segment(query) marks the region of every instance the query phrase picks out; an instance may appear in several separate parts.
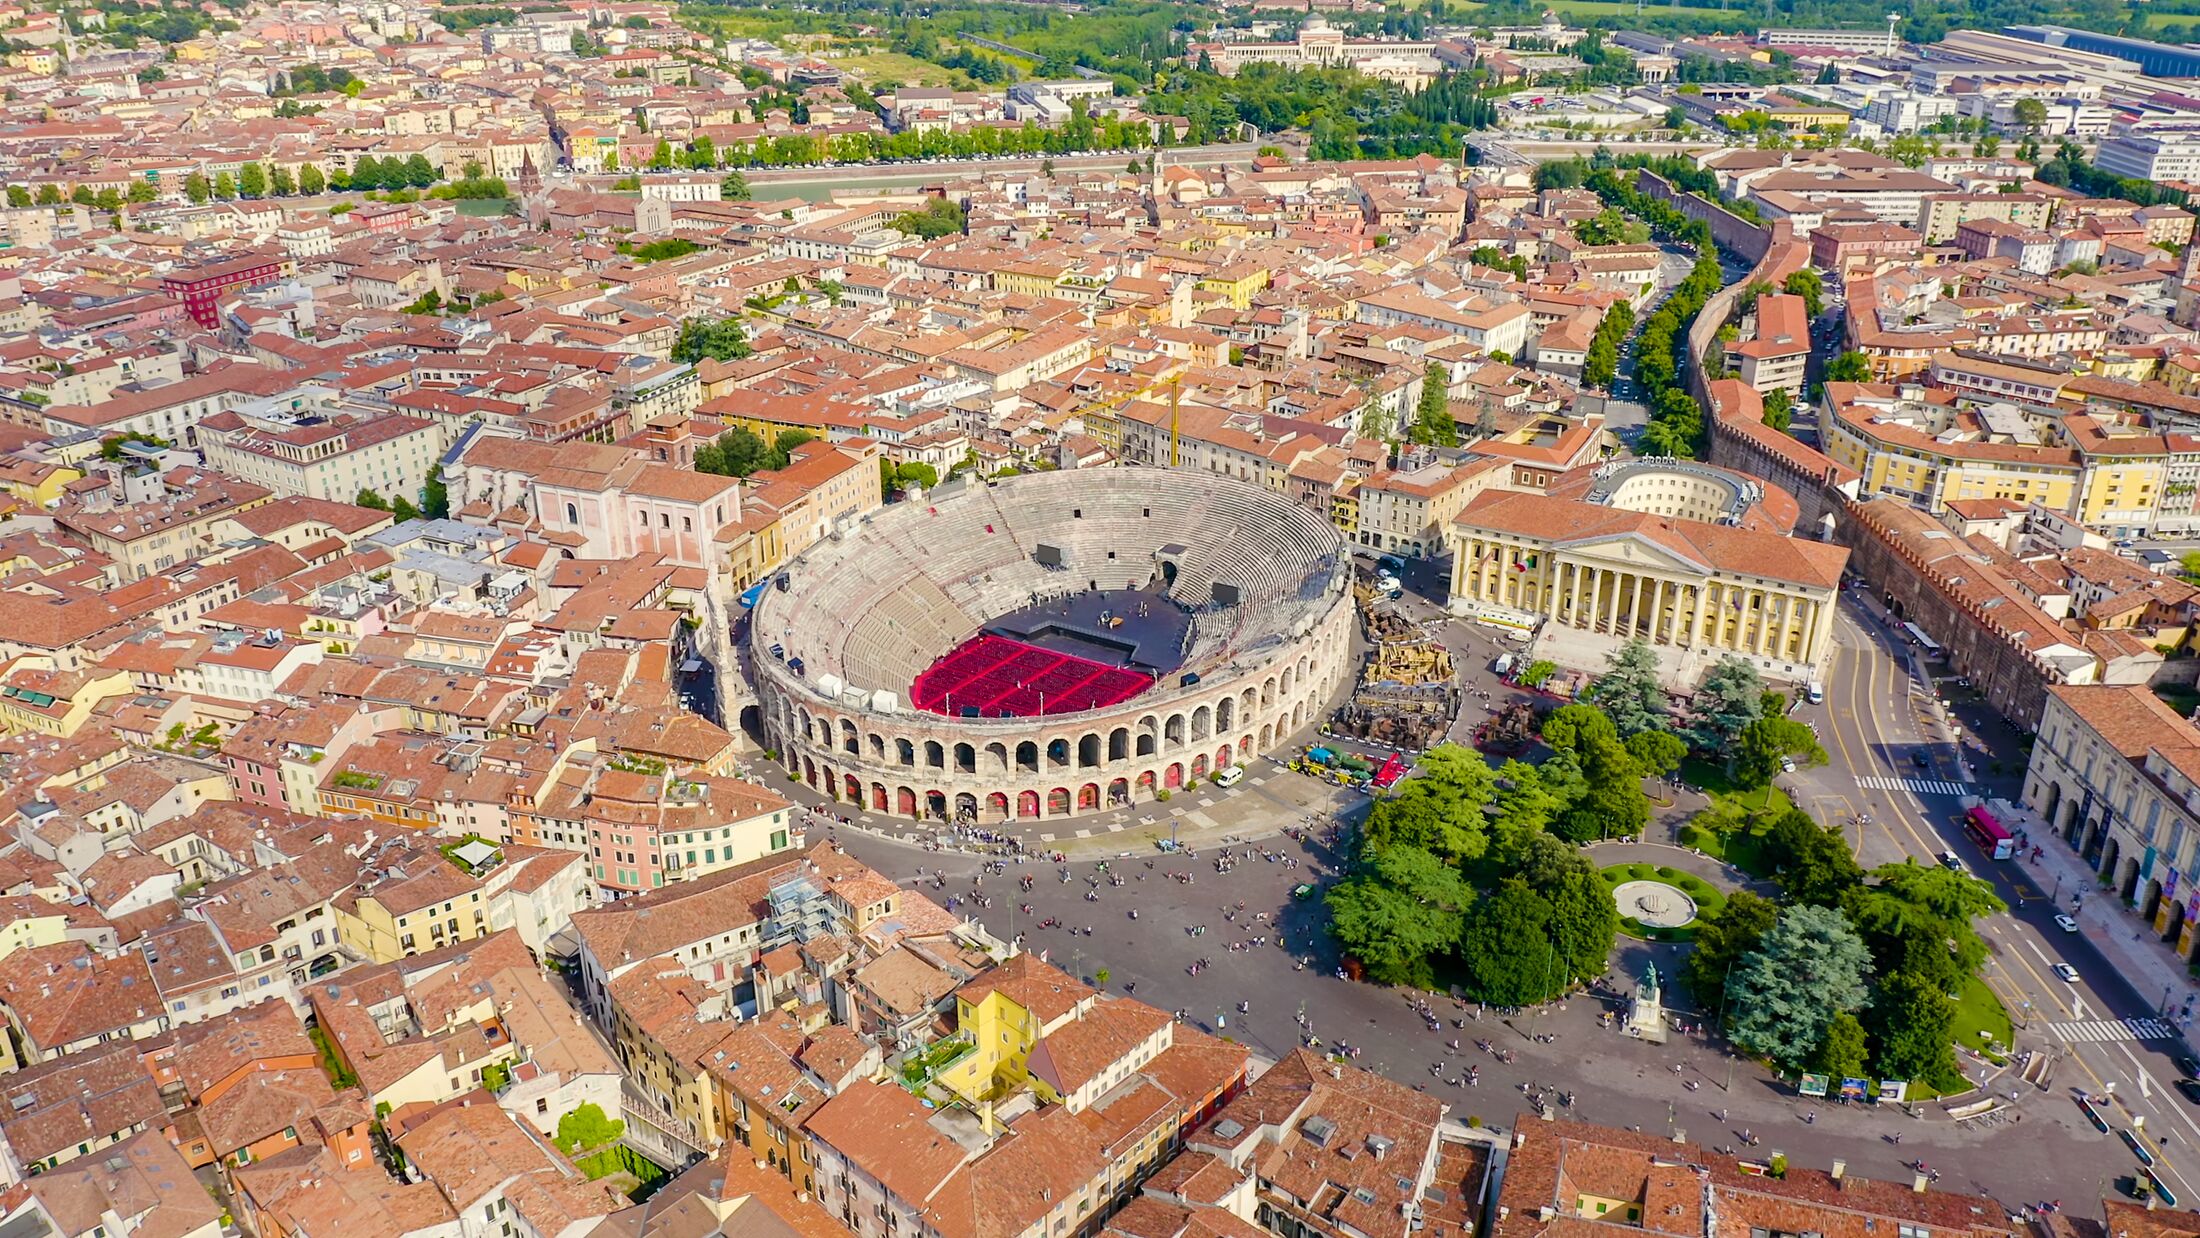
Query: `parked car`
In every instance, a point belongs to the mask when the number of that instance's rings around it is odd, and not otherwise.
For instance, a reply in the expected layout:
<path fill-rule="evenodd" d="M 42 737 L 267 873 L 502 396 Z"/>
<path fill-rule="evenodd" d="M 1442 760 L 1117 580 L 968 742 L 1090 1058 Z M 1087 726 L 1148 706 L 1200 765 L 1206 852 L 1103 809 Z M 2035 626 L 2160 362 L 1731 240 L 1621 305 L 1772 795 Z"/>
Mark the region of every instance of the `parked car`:
<path fill-rule="evenodd" d="M 2054 918 L 2054 922 L 2060 930 L 2066 933 L 2075 933 L 2079 930 L 2076 921 L 2071 917 L 2065 914 L 2057 914 Z"/>

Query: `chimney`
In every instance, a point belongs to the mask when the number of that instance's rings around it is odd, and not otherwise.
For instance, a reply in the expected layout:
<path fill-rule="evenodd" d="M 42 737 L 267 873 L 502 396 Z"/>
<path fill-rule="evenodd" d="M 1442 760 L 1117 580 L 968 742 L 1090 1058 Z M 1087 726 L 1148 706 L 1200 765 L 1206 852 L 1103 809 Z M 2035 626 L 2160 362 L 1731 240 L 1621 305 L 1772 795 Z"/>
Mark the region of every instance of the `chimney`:
<path fill-rule="evenodd" d="M 1830 1177 L 1837 1183 L 1841 1182 L 1844 1176 L 1846 1168 L 1846 1160 L 1836 1159 L 1831 1164 Z"/>

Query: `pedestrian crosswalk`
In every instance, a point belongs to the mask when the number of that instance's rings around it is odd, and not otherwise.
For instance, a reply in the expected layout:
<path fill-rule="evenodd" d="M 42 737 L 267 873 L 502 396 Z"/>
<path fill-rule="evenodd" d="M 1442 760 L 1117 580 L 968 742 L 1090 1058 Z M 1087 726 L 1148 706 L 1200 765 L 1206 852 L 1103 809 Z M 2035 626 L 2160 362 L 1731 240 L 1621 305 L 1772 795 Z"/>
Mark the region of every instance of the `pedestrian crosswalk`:
<path fill-rule="evenodd" d="M 1965 784 L 1946 780 L 1901 778 L 1869 776 L 1856 779 L 1857 787 L 1867 790 L 1905 790 L 1921 795 L 1961 796 L 1970 792 Z"/>
<path fill-rule="evenodd" d="M 2166 1021 L 2153 1018 L 2107 1019 L 2074 1021 L 2052 1024 L 2050 1029 L 2056 1038 L 2064 1042 L 2107 1042 L 2164 1039 L 2176 1036 L 2175 1029 Z"/>

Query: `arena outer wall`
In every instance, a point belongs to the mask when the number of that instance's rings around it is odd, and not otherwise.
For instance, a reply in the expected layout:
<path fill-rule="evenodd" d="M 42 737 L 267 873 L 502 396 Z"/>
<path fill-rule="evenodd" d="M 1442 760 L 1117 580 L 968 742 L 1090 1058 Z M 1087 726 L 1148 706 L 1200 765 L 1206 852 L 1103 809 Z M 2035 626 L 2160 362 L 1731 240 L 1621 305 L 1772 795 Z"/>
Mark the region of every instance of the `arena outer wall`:
<path fill-rule="evenodd" d="M 772 632 L 837 622 L 766 595 L 751 637 L 765 742 L 791 777 L 836 801 L 910 819 L 953 819 L 964 813 L 980 824 L 1061 820 L 1161 798 L 1230 764 L 1245 764 L 1319 719 L 1354 666 L 1350 639 L 1357 617 L 1341 571 L 1310 605 L 1294 601 L 1286 632 L 1243 631 L 1223 650 L 1227 664 L 1188 687 L 1175 674 L 1119 706 L 1080 713 L 1003 719 L 952 717 L 912 710 L 904 702 L 886 710 L 822 690 L 816 676 L 798 675 L 768 652 Z M 1278 518 L 1297 521 L 1306 513 L 1287 499 L 1249 485 L 1201 476 L 1200 489 L 1272 506 Z M 1151 504 L 1171 508 L 1185 475 L 1159 470 L 1106 470 L 1110 486 L 1120 489 L 1126 473 L 1150 480 Z M 794 575 L 827 568 L 832 547 L 825 545 L 788 567 Z M 914 521 L 927 507 L 906 503 L 873 515 L 872 521 Z M 920 567 L 874 590 L 881 598 L 914 582 Z M 1166 537 L 1198 537 L 1180 520 L 1156 522 Z M 1020 489 L 1049 476 L 1052 485 L 1074 485 L 1074 472 L 1019 479 Z M 967 494 L 936 499 L 941 506 L 980 501 Z M 1117 539 L 1112 548 L 1146 553 L 1157 547 L 1126 547 Z M 1259 649 L 1270 634 L 1284 638 Z M 993 497 L 993 512 L 1008 511 Z"/>

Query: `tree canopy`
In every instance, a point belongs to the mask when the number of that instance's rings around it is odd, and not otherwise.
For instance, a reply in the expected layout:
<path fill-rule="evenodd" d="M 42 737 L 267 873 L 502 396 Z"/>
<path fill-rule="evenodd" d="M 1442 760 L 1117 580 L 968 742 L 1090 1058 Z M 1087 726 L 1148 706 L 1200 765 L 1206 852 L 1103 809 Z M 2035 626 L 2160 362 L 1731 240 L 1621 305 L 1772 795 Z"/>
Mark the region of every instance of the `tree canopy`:
<path fill-rule="evenodd" d="M 1729 654 L 1716 661 L 1704 675 L 1689 703 L 1690 717 L 1686 736 L 1692 748 L 1705 753 L 1724 753 L 1743 729 L 1761 715 L 1764 686 L 1756 667 L 1742 658 Z"/>
<path fill-rule="evenodd" d="M 1335 938 L 1365 969 L 1378 982 L 1427 986 L 1431 981 L 1435 959 L 1451 952 L 1460 943 L 1465 909 L 1474 901 L 1472 890 L 1453 867 L 1423 848 L 1402 844 L 1371 851 L 1357 873 L 1335 886 L 1325 898 Z"/>
<path fill-rule="evenodd" d="M 669 358 L 676 362 L 692 364 L 706 358 L 721 361 L 738 360 L 752 355 L 744 328 L 737 319 L 694 317 L 683 321 Z"/>
<path fill-rule="evenodd" d="M 1609 656 L 1610 668 L 1591 685 L 1587 698 L 1608 716 L 1622 740 L 1642 731 L 1661 729 L 1665 724 L 1668 702 L 1660 683 L 1661 668 L 1655 652 L 1647 641 L 1637 638 Z"/>
<path fill-rule="evenodd" d="M 1870 956 L 1862 940 L 1839 912 L 1829 908 L 1806 906 L 1785 909 L 1754 951 L 1740 959 L 1727 982 L 1725 1003 L 1729 1038 L 1739 1047 L 1791 1068 L 1812 1061 L 1824 1046 L 1828 1029 L 1837 1014 L 1861 1010 L 1867 999 Z"/>

